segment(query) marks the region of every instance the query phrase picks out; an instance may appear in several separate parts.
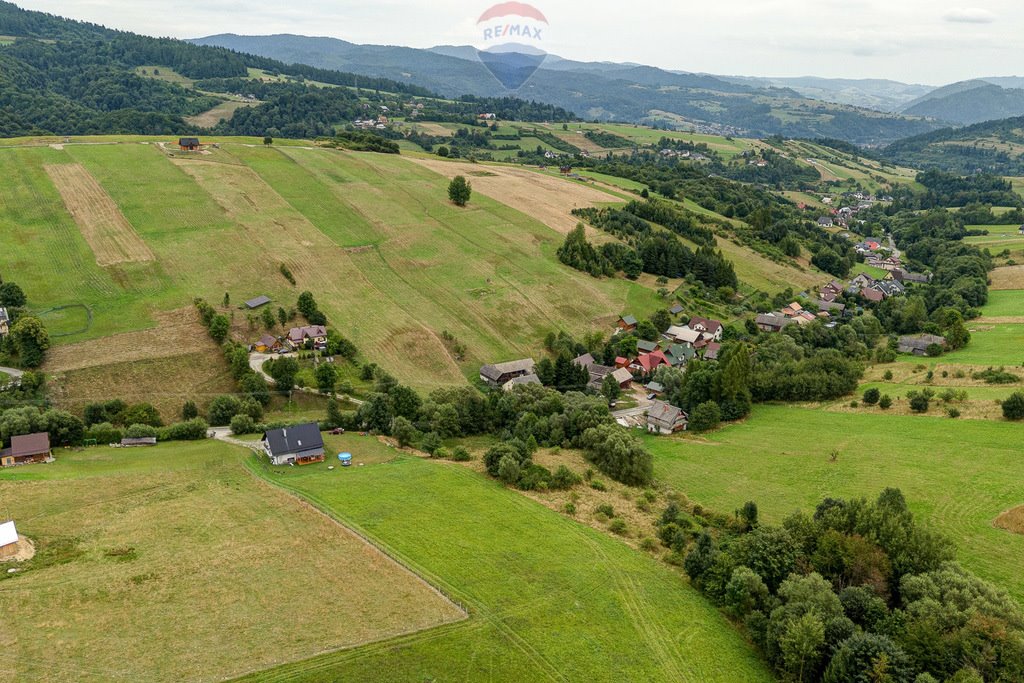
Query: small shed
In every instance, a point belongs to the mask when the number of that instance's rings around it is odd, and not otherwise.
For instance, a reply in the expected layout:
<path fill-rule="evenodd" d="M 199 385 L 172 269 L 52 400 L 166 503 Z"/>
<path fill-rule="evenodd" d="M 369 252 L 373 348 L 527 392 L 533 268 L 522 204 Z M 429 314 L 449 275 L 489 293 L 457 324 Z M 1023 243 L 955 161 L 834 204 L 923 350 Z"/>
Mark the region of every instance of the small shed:
<path fill-rule="evenodd" d="M 11 558 L 18 553 L 18 534 L 14 521 L 8 521 L 0 525 L 0 560 Z"/>
<path fill-rule="evenodd" d="M 270 303 L 271 299 L 267 295 L 262 295 L 255 298 L 249 300 L 245 302 L 245 306 L 249 309 L 255 309 Z"/>
<path fill-rule="evenodd" d="M 157 437 L 126 437 L 121 440 L 120 445 L 123 447 L 134 447 L 157 446 Z"/>

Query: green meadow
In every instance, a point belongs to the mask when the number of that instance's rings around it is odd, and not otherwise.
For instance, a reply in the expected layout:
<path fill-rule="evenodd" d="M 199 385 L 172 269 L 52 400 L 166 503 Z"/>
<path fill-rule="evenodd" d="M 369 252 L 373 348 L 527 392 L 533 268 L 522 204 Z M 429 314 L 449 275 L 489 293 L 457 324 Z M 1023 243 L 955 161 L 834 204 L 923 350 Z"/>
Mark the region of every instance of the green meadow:
<path fill-rule="evenodd" d="M 1024 553 L 1024 537 L 992 527 L 992 520 L 1007 509 L 1024 503 L 1024 481 L 1020 476 L 1019 424 L 1002 421 L 982 420 L 954 420 L 930 416 L 904 416 L 864 413 L 843 413 L 797 407 L 762 405 L 742 424 L 730 425 L 703 438 L 647 438 L 647 445 L 655 455 L 655 476 L 688 495 L 694 501 L 720 511 L 733 511 L 749 500 L 757 501 L 762 519 L 778 523 L 797 508 L 809 512 L 826 497 L 875 497 L 884 487 L 900 487 L 914 512 L 956 542 L 961 562 L 978 574 L 1010 591 L 1017 599 L 1024 600 L 1024 575 L 1019 571 Z M 839 453 L 834 463 L 829 456 L 834 450 Z"/>
<path fill-rule="evenodd" d="M 274 468 L 250 460 L 250 467 L 261 476 L 300 495 L 373 540 L 470 610 L 469 620 L 374 646 L 329 654 L 247 677 L 251 681 L 399 680 L 485 680 L 494 681 L 589 680 L 772 681 L 753 650 L 725 619 L 672 569 L 614 539 L 552 511 L 464 467 L 402 455 L 389 463 L 358 468 Z"/>

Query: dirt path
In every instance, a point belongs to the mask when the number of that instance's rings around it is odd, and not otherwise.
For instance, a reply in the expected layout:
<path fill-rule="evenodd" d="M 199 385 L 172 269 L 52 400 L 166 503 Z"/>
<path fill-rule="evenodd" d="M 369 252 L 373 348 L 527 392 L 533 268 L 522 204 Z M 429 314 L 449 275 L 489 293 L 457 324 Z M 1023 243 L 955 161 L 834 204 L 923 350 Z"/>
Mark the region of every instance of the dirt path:
<path fill-rule="evenodd" d="M 466 176 L 476 191 L 536 219 L 560 233 L 566 234 L 576 226 L 579 220 L 570 214 L 572 209 L 581 208 L 621 201 L 617 198 L 602 191 L 581 183 L 527 170 L 500 166 L 464 163 L 431 159 L 409 158 L 409 160 L 449 178 L 461 174 Z"/>

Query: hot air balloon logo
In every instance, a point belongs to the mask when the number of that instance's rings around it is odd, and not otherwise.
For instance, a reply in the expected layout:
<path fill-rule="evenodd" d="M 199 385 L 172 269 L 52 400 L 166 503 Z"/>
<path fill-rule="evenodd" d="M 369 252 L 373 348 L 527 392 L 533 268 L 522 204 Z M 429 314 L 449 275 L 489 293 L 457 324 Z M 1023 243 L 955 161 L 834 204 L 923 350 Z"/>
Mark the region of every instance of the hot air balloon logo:
<path fill-rule="evenodd" d="M 519 2 L 504 2 L 491 7 L 482 14 L 477 22 L 480 38 L 478 54 L 482 62 L 495 77 L 509 90 L 518 90 L 536 71 L 545 59 L 544 41 L 547 36 L 548 23 L 546 17 L 533 6 Z"/>

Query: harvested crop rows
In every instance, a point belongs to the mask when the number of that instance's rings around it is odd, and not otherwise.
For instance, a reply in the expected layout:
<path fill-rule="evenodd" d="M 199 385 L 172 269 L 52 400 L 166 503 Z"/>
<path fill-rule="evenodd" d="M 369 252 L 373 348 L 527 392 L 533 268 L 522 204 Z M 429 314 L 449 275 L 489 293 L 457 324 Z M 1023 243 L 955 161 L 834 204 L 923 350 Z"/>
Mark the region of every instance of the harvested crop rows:
<path fill-rule="evenodd" d="M 93 251 L 98 265 L 107 266 L 121 263 L 153 261 L 155 257 L 148 247 L 136 233 L 117 205 L 87 170 L 79 164 L 47 164 L 45 169 L 59 192 L 68 211 L 72 215 Z"/>

